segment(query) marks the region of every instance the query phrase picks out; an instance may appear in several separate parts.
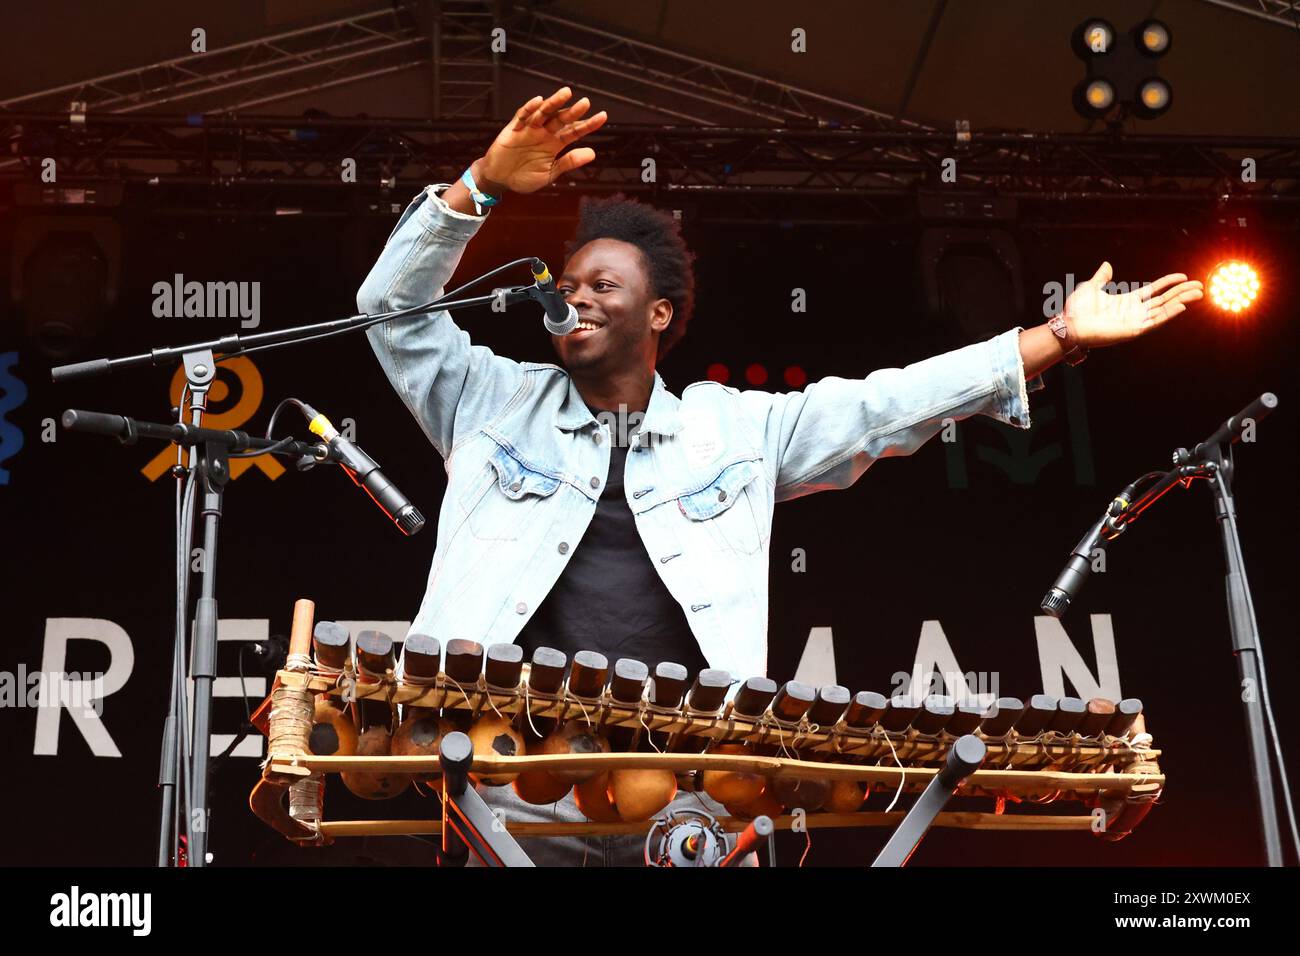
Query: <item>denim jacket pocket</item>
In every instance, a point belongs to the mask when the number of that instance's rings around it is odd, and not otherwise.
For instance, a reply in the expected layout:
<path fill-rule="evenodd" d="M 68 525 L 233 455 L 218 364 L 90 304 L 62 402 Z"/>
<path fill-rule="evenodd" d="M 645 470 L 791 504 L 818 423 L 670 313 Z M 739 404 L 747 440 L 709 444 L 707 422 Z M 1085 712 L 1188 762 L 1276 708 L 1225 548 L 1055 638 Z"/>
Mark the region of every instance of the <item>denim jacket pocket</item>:
<path fill-rule="evenodd" d="M 476 539 L 498 541 L 514 541 L 524 536 L 529 525 L 536 520 L 536 509 L 542 500 L 554 494 L 562 483 L 562 479 L 526 465 L 498 444 L 488 456 L 484 482 L 477 483 L 470 500 L 466 501 L 469 528 Z"/>
<path fill-rule="evenodd" d="M 743 460 L 727 466 L 710 482 L 704 487 L 682 495 L 676 499 L 680 511 L 697 526 L 706 530 L 722 550 L 732 550 L 748 554 L 756 553 L 761 548 L 761 531 L 757 517 L 758 510 L 749 496 L 749 487 L 761 473 L 760 463 L 752 460 Z M 736 507 L 742 497 L 747 501 L 746 507 Z"/>

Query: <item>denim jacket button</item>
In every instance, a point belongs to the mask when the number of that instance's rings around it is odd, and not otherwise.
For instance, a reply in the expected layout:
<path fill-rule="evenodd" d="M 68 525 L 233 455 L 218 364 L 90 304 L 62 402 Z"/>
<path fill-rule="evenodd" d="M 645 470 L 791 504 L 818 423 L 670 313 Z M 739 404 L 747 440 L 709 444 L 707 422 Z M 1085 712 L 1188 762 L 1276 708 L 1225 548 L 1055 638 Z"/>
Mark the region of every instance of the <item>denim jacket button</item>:
<path fill-rule="evenodd" d="M 567 542 L 560 542 L 557 549 L 560 554 L 565 554 L 569 551 L 569 546 Z"/>
<path fill-rule="evenodd" d="M 592 438 L 595 444 L 599 445 L 602 441 L 602 433 L 598 431 L 593 433 Z"/>
<path fill-rule="evenodd" d="M 511 490 L 516 492 L 520 491 L 522 487 L 522 483 L 519 481 L 515 481 L 510 486 Z"/>
<path fill-rule="evenodd" d="M 725 489 L 720 489 L 718 493 L 718 501 L 725 501 L 727 496 Z"/>
<path fill-rule="evenodd" d="M 519 602 L 516 606 L 516 612 L 521 615 L 526 613 L 527 609 L 527 605 L 523 602 Z"/>
<path fill-rule="evenodd" d="M 594 489 L 598 488 L 600 484 L 599 478 L 593 476 L 590 480 L 590 487 Z"/>

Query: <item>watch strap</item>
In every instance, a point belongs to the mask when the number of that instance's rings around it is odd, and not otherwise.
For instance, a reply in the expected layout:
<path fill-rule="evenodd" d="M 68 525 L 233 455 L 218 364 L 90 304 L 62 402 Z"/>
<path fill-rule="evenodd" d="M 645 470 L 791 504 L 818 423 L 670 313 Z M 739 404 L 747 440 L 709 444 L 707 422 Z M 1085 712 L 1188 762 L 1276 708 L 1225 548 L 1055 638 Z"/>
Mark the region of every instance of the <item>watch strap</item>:
<path fill-rule="evenodd" d="M 1074 366 L 1079 364 L 1086 359 L 1089 350 L 1080 343 L 1069 324 L 1062 315 L 1058 315 L 1049 320 L 1048 327 L 1057 338 L 1064 352 L 1064 359 L 1069 365 Z"/>

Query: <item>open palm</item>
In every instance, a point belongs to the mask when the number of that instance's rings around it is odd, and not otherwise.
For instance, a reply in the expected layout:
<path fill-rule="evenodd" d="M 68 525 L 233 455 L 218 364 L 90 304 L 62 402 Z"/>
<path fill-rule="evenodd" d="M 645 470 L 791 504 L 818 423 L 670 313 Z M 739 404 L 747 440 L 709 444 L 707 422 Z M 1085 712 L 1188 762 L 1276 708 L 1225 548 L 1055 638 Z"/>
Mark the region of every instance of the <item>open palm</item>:
<path fill-rule="evenodd" d="M 1135 290 L 1120 294 L 1111 294 L 1103 287 L 1113 279 L 1110 262 L 1104 262 L 1091 279 L 1079 285 L 1066 301 L 1065 315 L 1082 344 L 1089 347 L 1100 347 L 1129 340 L 1148 332 L 1185 311 L 1188 305 L 1203 297 L 1203 284 L 1198 280 L 1191 280 L 1183 273 L 1168 274 Z"/>
<path fill-rule="evenodd" d="M 561 151 L 582 137 L 600 128 L 608 118 L 604 110 L 584 120 L 591 103 L 586 97 L 563 109 L 573 93 L 566 85 L 544 100 L 539 94 L 524 104 L 496 138 L 482 160 L 485 179 L 517 193 L 530 193 L 549 185 L 561 176 L 590 162 L 595 158 L 595 151 L 588 147 L 581 147 L 560 155 Z"/>

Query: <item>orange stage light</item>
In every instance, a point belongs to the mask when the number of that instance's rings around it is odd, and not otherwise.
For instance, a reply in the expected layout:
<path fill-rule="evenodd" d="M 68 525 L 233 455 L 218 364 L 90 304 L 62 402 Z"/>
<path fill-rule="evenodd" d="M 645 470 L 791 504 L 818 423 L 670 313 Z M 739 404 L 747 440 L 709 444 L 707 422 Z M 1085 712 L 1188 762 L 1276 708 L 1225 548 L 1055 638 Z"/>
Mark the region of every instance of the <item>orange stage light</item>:
<path fill-rule="evenodd" d="M 1207 291 L 1210 301 L 1219 309 L 1236 314 L 1243 312 L 1250 308 L 1259 295 L 1261 284 L 1258 274 L 1254 268 L 1247 263 L 1239 260 L 1229 260 L 1218 264 L 1211 272 L 1207 284 Z"/>

